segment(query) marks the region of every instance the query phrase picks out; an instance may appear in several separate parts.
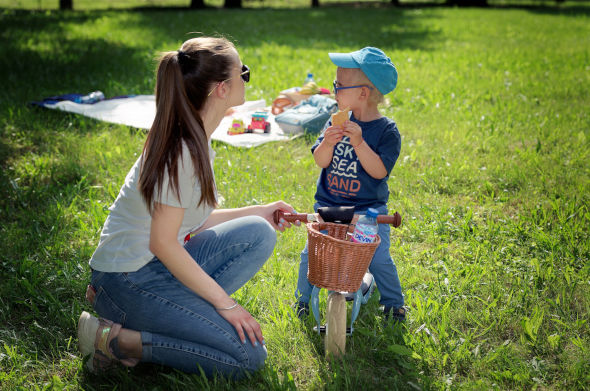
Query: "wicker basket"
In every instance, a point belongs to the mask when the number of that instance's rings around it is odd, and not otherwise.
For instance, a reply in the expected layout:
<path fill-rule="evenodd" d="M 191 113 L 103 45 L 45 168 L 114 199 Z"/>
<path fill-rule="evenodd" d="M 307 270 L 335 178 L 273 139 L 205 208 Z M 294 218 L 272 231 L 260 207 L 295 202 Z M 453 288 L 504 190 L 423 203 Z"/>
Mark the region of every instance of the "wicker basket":
<path fill-rule="evenodd" d="M 324 288 L 335 291 L 348 292 L 354 292 L 358 290 L 376 249 L 381 241 L 378 234 L 374 243 L 356 243 L 349 241 L 348 233 L 348 225 L 331 223 L 307 223 L 308 235 L 308 254 L 309 260 L 307 277 L 310 283 L 320 288 Z M 327 231 L 326 235 L 319 231 Z"/>

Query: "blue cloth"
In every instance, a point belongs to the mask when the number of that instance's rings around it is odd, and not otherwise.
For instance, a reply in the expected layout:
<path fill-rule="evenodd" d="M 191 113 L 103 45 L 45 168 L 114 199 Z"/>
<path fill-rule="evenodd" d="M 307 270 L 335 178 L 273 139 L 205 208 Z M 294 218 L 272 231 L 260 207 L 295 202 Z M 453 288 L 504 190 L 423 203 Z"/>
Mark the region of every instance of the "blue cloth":
<path fill-rule="evenodd" d="M 140 331 L 143 345 L 142 361 L 161 364 L 191 373 L 199 373 L 199 364 L 208 377 L 216 373 L 227 376 L 239 378 L 262 367 L 268 354 L 264 345 L 253 346 L 247 336 L 243 344 L 233 326 L 223 318 L 213 306 L 178 281 L 158 259 L 154 259 L 136 272 L 122 273 L 110 273 L 93 271 L 91 282 L 97 292 L 94 308 L 100 316 L 121 324 L 126 328 Z M 197 263 L 230 295 L 251 279 L 272 254 L 276 241 L 276 232 L 265 219 L 255 216 L 248 216 L 225 222 L 195 235 L 186 243 L 185 248 Z"/>
<path fill-rule="evenodd" d="M 335 147 L 331 165 L 321 171 L 317 184 L 317 190 L 315 196 L 316 201 L 327 206 L 354 206 L 361 209 L 376 208 L 386 205 L 389 197 L 389 192 L 387 182 L 390 173 L 399 157 L 401 146 L 401 138 L 395 122 L 387 117 L 383 117 L 374 121 L 364 122 L 358 120 L 352 115 L 350 120 L 355 122 L 362 128 L 362 136 L 365 141 L 380 157 L 387 171 L 387 177 L 380 179 L 376 179 L 367 174 L 357 157 L 348 137 L 344 137 Z M 323 139 L 323 132 L 312 147 L 312 154 Z M 332 124 L 329 120 L 328 126 Z"/>
<path fill-rule="evenodd" d="M 47 105 L 54 105 L 59 102 L 64 101 L 70 101 L 80 103 L 81 98 L 86 95 L 74 93 L 69 93 L 71 94 L 66 94 L 53 96 L 45 98 L 40 101 L 33 101 L 29 102 L 30 105 L 35 106 L 44 107 Z M 106 100 L 127 98 L 137 96 L 135 95 L 121 95 L 110 98 L 106 99 Z"/>
<path fill-rule="evenodd" d="M 66 94 L 49 97 L 45 98 L 40 101 L 34 101 L 30 102 L 30 105 L 42 107 L 46 105 L 52 105 L 57 103 L 61 101 L 68 101 L 77 102 L 85 95 L 72 93 L 73 94 Z"/>

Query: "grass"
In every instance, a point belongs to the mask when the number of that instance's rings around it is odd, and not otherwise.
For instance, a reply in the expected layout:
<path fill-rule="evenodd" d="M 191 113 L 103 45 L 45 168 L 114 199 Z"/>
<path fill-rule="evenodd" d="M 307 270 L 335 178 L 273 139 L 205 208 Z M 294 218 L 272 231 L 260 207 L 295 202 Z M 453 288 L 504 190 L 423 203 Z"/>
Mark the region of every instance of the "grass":
<path fill-rule="evenodd" d="M 323 7 L 319 9 L 205 10 L 115 10 L 69 12 L 0 10 L 0 67 L 2 74 L 0 106 L 0 390 L 28 389 L 371 389 L 589 389 L 590 338 L 589 333 L 590 273 L 590 120 L 588 109 L 590 84 L 589 3 L 562 7 L 496 9 Z M 143 131 L 27 106 L 31 100 L 62 93 L 101 90 L 108 96 L 153 92 L 155 59 L 159 51 L 176 49 L 194 31 L 233 37 L 244 60 L 254 70 L 246 98 L 272 100 L 281 89 L 300 84 L 309 70 L 321 86 L 330 86 L 335 71 L 327 56 L 327 51 L 351 51 L 367 45 L 379 46 L 392 57 L 400 73 L 399 85 L 382 109 L 396 120 L 403 136 L 402 152 L 390 179 L 390 209 L 399 211 L 404 219 L 402 227 L 392 232 L 392 249 L 409 307 L 409 317 L 403 330 L 382 324 L 377 294 L 362 308 L 343 361 L 324 360 L 322 339 L 311 331 L 312 323 L 294 321 L 290 308 L 297 279 L 298 255 L 305 242 L 305 230 L 296 228 L 280 235 L 275 252 L 255 279 L 234 296 L 261 322 L 270 354 L 265 369 L 245 381 L 210 380 L 147 364 L 100 378 L 84 371 L 77 351 L 76 322 L 80 311 L 89 309 L 82 296 L 89 278 L 88 260 L 98 242 L 100 230 L 123 179 L 146 139 Z M 227 208 L 284 199 L 300 211 L 311 210 L 317 171 L 309 152 L 312 137 L 241 150 L 215 142 L 217 182 Z"/>

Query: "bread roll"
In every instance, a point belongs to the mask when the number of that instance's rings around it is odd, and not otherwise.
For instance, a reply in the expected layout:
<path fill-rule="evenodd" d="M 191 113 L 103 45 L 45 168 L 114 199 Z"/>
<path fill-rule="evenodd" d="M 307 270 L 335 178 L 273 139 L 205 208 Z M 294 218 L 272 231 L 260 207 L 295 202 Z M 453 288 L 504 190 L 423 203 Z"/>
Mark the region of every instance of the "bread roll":
<path fill-rule="evenodd" d="M 332 117 L 332 125 L 335 126 L 341 126 L 346 121 L 349 119 L 348 109 L 340 111 L 339 111 L 333 114 Z"/>

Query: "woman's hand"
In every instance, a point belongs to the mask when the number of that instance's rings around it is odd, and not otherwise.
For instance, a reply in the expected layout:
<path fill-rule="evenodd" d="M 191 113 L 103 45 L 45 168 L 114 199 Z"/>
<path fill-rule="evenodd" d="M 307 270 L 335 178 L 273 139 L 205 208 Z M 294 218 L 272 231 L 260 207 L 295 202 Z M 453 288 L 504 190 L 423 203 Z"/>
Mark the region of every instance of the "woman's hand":
<path fill-rule="evenodd" d="M 287 213 L 296 213 L 292 206 L 282 201 L 278 201 L 265 205 L 260 205 L 260 212 L 258 215 L 264 218 L 277 230 L 283 232 L 287 228 L 291 228 L 291 223 L 290 223 L 283 219 L 282 218 L 277 225 L 274 221 L 273 214 L 275 210 L 279 209 Z M 302 222 L 298 221 L 295 221 L 295 225 L 300 226 Z"/>
<path fill-rule="evenodd" d="M 235 307 L 231 306 L 232 308 L 221 309 L 217 308 L 216 311 L 234 327 L 242 343 L 246 343 L 246 333 L 253 346 L 258 346 L 258 343 L 265 344 L 260 325 L 251 315 L 248 311 L 235 302 Z"/>

